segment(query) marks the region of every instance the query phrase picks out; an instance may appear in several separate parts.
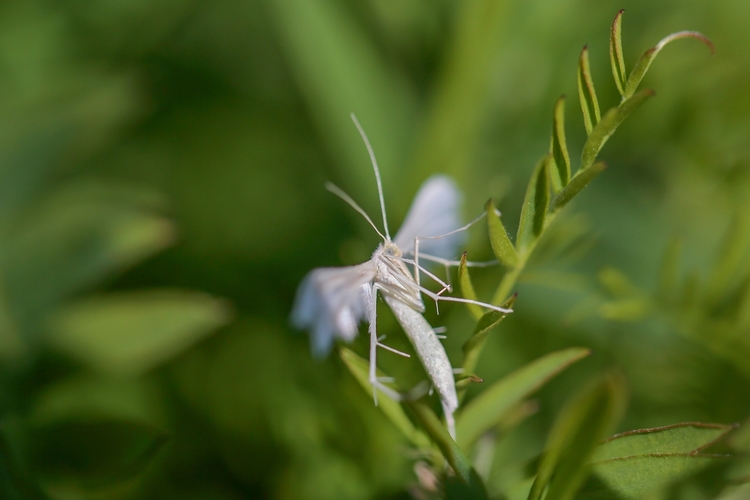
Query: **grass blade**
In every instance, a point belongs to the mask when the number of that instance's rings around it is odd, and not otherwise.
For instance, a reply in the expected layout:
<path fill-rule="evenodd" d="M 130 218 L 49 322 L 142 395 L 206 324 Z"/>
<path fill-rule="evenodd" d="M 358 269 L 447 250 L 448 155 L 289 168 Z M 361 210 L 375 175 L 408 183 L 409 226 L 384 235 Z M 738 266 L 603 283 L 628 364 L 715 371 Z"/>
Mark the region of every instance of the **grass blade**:
<path fill-rule="evenodd" d="M 651 89 L 645 89 L 624 100 L 617 108 L 612 108 L 606 112 L 603 118 L 590 134 L 583 148 L 582 155 L 582 163 L 581 170 L 584 170 L 593 164 L 600 150 L 609 138 L 627 117 L 633 111 L 647 99 L 655 94 Z"/>
<path fill-rule="evenodd" d="M 627 78 L 627 74 L 624 59 L 621 36 L 623 9 L 618 12 L 611 26 L 610 41 L 610 57 L 612 70 L 616 85 L 620 94 L 624 97 Z"/>
<path fill-rule="evenodd" d="M 467 449 L 485 432 L 493 427 L 501 420 L 519 403 L 542 387 L 555 376 L 574 363 L 590 355 L 591 351 L 584 348 L 570 348 L 546 355 L 524 366 L 492 385 L 466 405 L 457 416 L 457 437 L 462 448 Z"/>
<path fill-rule="evenodd" d="M 555 103 L 553 115 L 553 130 L 550 151 L 550 167 L 549 171 L 553 193 L 558 193 L 570 182 L 571 172 L 570 160 L 566 142 L 564 119 L 564 111 L 565 97 L 561 96 Z"/>
<path fill-rule="evenodd" d="M 579 96 L 583 114 L 585 127 L 588 135 L 590 135 L 595 126 L 600 120 L 600 110 L 594 87 L 593 81 L 591 76 L 588 53 L 588 46 L 584 46 L 579 57 L 578 74 L 578 82 Z"/>
<path fill-rule="evenodd" d="M 385 415 L 402 433 L 412 444 L 419 448 L 424 449 L 430 448 L 431 444 L 426 435 L 414 426 L 400 404 L 389 397 L 382 392 L 378 392 L 378 407 Z M 369 365 L 368 361 L 360 357 L 347 348 L 341 347 L 339 351 L 339 355 L 347 368 L 368 395 L 372 395 L 372 387 L 369 381 L 368 374 Z M 379 369 L 378 376 L 386 376 Z"/>
<path fill-rule="evenodd" d="M 588 459 L 598 442 L 609 434 L 621 417 L 625 404 L 625 392 L 624 383 L 617 377 L 607 377 L 586 388 L 569 402 L 558 417 L 548 439 L 547 449 L 528 497 L 529 500 L 540 500 L 546 488 L 545 500 L 569 500 L 573 498 L 591 469 L 587 466 Z"/>

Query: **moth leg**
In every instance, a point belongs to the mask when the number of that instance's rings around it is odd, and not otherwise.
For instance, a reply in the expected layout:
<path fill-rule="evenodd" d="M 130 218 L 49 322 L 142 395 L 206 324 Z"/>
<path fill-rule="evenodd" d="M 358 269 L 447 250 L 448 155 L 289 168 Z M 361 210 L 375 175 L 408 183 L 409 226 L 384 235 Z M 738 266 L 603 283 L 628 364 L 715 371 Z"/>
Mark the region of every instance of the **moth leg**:
<path fill-rule="evenodd" d="M 404 398 L 396 391 L 382 383 L 377 376 L 377 348 L 382 347 L 402 355 L 409 357 L 409 355 L 396 350 L 380 343 L 377 333 L 376 322 L 377 291 L 382 288 L 376 283 L 371 286 L 371 291 L 368 303 L 368 329 L 370 336 L 370 344 L 369 371 L 368 378 L 373 390 L 373 397 L 375 406 L 378 406 L 378 389 L 392 399 L 399 401 Z"/>

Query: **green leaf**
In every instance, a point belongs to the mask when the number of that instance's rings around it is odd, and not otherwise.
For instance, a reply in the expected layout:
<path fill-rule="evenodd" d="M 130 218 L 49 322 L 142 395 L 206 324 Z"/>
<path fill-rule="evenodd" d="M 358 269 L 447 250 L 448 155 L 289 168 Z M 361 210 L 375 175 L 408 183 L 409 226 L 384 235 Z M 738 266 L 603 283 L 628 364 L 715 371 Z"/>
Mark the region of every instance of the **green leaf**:
<path fill-rule="evenodd" d="M 612 70 L 616 85 L 620 94 L 624 96 L 627 74 L 624 59 L 621 36 L 622 34 L 622 19 L 624 8 L 618 12 L 613 21 L 610 34 L 610 57 Z"/>
<path fill-rule="evenodd" d="M 521 213 L 517 238 L 517 246 L 519 254 L 525 254 L 542 233 L 550 201 L 549 188 L 549 177 L 547 173 L 550 155 L 546 155 L 537 165 L 528 185 Z"/>
<path fill-rule="evenodd" d="M 528 497 L 529 500 L 540 500 L 546 488 L 545 500 L 569 500 L 573 498 L 590 471 L 587 463 L 590 456 L 599 441 L 610 432 L 620 419 L 624 410 L 626 396 L 623 382 L 618 378 L 610 376 L 591 385 L 570 400 L 558 417 L 549 436 L 545 454 L 540 465 L 537 475 Z"/>
<path fill-rule="evenodd" d="M 608 266 L 601 269 L 597 274 L 597 279 L 600 285 L 613 297 L 624 298 L 632 297 L 640 294 L 639 290 L 622 271 L 610 266 Z"/>
<path fill-rule="evenodd" d="M 576 196 L 597 176 L 606 169 L 606 164 L 602 162 L 597 162 L 585 169 L 581 170 L 573 177 L 569 183 L 551 202 L 552 210 L 557 211 L 563 207 Z"/>
<path fill-rule="evenodd" d="M 507 415 L 516 405 L 542 387 L 555 376 L 574 363 L 588 356 L 592 352 L 584 348 L 570 348 L 545 355 L 510 374 L 492 385 L 460 409 L 456 419 L 457 429 L 457 437 L 462 449 L 467 449 L 485 432 L 489 430 Z"/>
<path fill-rule="evenodd" d="M 553 193 L 557 194 L 567 185 L 570 180 L 571 174 L 571 168 L 569 155 L 567 147 L 565 133 L 564 112 L 565 96 L 561 96 L 555 103 L 553 115 L 553 129 L 550 150 L 550 164 L 549 171 Z"/>
<path fill-rule="evenodd" d="M 56 347 L 104 372 L 124 374 L 140 374 L 151 369 L 181 352 L 229 320 L 229 311 L 225 302 L 202 293 L 174 290 L 151 290 L 142 292 L 119 292 L 83 300 L 65 307 L 50 321 L 50 339 Z"/>
<path fill-rule="evenodd" d="M 167 440 L 167 435 L 157 428 L 138 422 L 110 419 L 103 420 L 71 419 L 48 424 L 29 427 L 29 452 L 31 468 L 45 489 L 56 489 L 62 487 L 72 489 L 97 490 L 123 481 L 142 471 L 152 460 Z"/>
<path fill-rule="evenodd" d="M 407 439 L 416 447 L 422 449 L 428 449 L 431 445 L 427 436 L 413 425 L 400 404 L 389 397 L 380 390 L 378 393 L 378 407 L 384 414 Z M 368 361 L 360 357 L 350 350 L 341 346 L 339 349 L 339 355 L 349 371 L 365 391 L 368 395 L 372 396 L 372 386 L 369 381 L 369 365 Z M 386 376 L 379 369 L 377 372 L 377 377 Z"/>
<path fill-rule="evenodd" d="M 473 373 L 476 368 L 479 357 L 488 337 L 491 332 L 508 314 L 494 310 L 490 310 L 482 316 L 478 322 L 472 335 L 463 345 L 464 361 L 463 367 L 464 373 Z M 516 299 L 515 295 L 501 305 L 502 308 L 511 309 Z"/>
<path fill-rule="evenodd" d="M 645 297 L 634 297 L 623 299 L 610 301 L 606 302 L 599 306 L 599 314 L 602 318 L 614 321 L 623 321 L 627 322 L 640 320 L 647 316 L 651 309 L 650 301 Z"/>
<path fill-rule="evenodd" d="M 483 483 L 472 466 L 471 463 L 451 437 L 443 424 L 436 415 L 428 406 L 421 402 L 407 399 L 404 404 L 410 408 L 425 430 L 437 445 L 445 458 L 463 484 L 469 486 L 473 492 L 480 492 L 484 491 Z M 480 498 L 486 498 L 486 493 Z"/>
<path fill-rule="evenodd" d="M 710 49 L 712 56 L 715 52 L 715 47 L 712 41 L 704 35 L 695 31 L 682 31 L 671 34 L 664 38 L 653 47 L 645 51 L 634 67 L 628 78 L 623 95 L 623 99 L 627 99 L 633 96 L 654 59 L 665 46 L 673 41 L 686 38 L 694 38 L 700 40 Z"/>
<path fill-rule="evenodd" d="M 596 462 L 640 455 L 654 455 L 695 453 L 704 449 L 722 439 L 737 426 L 731 425 L 696 423 L 690 422 L 655 428 L 641 429 L 618 434 L 608 439 L 596 449 L 591 459 L 592 462 Z"/>
<path fill-rule="evenodd" d="M 654 95 L 653 91 L 649 89 L 645 89 L 623 101 L 618 107 L 612 108 L 606 112 L 603 118 L 589 135 L 582 152 L 582 161 L 581 170 L 584 170 L 594 163 L 599 152 L 609 138 L 626 118 L 633 111 L 648 98 Z"/>
<path fill-rule="evenodd" d="M 590 71 L 588 52 L 588 46 L 584 46 L 579 57 L 578 74 L 578 83 L 579 97 L 583 114 L 585 126 L 588 136 L 600 120 L 600 110 L 593 83 Z"/>
<path fill-rule="evenodd" d="M 594 464 L 593 469 L 598 477 L 622 498 L 629 499 L 640 499 L 645 498 L 649 492 L 691 475 L 712 464 L 728 457 L 694 454 L 671 454 L 669 455 L 643 455 L 620 458 Z"/>
<path fill-rule="evenodd" d="M 737 281 L 742 279 L 743 274 L 750 269 L 750 260 L 746 257 L 750 251 L 750 216 L 738 210 L 733 216 L 729 227 L 723 239 L 721 247 L 721 253 L 715 264 L 707 283 L 706 300 L 710 305 L 715 305 L 726 293 L 730 289 L 737 285 Z"/>
<path fill-rule="evenodd" d="M 477 297 L 472 283 L 467 264 L 467 255 L 465 251 L 461 257 L 458 272 L 459 281 L 462 297 L 470 300 L 477 301 Z M 468 303 L 467 306 L 471 314 L 477 319 L 481 318 L 484 313 L 480 305 Z"/>
<path fill-rule="evenodd" d="M 514 267 L 518 262 L 518 257 L 516 250 L 509 237 L 500 218 L 496 212 L 492 200 L 488 200 L 485 206 L 486 214 L 487 212 L 488 230 L 491 244 L 494 254 L 503 265 L 510 268 Z"/>

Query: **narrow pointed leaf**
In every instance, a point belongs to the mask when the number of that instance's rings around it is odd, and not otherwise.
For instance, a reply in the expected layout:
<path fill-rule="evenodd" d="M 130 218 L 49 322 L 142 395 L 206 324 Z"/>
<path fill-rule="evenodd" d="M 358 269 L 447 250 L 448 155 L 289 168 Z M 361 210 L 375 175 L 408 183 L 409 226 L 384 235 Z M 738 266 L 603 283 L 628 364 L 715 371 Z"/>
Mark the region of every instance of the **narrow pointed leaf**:
<path fill-rule="evenodd" d="M 555 376 L 574 363 L 588 356 L 591 351 L 584 348 L 570 348 L 546 355 L 519 369 L 495 383 L 469 402 L 457 416 L 457 437 L 462 449 L 468 449 L 476 440 L 481 435 L 492 428 L 499 422 L 519 403 L 541 388 Z"/>
<path fill-rule="evenodd" d="M 518 253 L 524 254 L 539 237 L 543 231 L 550 199 L 549 188 L 549 177 L 547 173 L 549 162 L 549 155 L 546 155 L 537 165 L 528 185 L 521 213 L 517 238 Z"/>
<path fill-rule="evenodd" d="M 597 448 L 590 461 L 595 462 L 639 455 L 663 454 L 695 453 L 704 449 L 722 439 L 737 426 L 733 425 L 710 424 L 691 422 L 655 428 L 641 429 L 618 434 L 608 439 Z"/>
<path fill-rule="evenodd" d="M 514 246 L 510 239 L 500 218 L 497 214 L 491 200 L 488 200 L 485 207 L 487 213 L 488 229 L 491 244 L 494 254 L 503 265 L 509 268 L 514 267 L 518 261 L 518 257 Z"/>
<path fill-rule="evenodd" d="M 593 164 L 602 147 L 619 126 L 627 117 L 633 111 L 647 99 L 655 94 L 651 89 L 645 89 L 625 100 L 616 108 L 612 108 L 606 112 L 603 118 L 590 134 L 583 148 L 581 169 L 584 170 Z"/>
<path fill-rule="evenodd" d="M 392 399 L 379 390 L 378 395 L 378 407 L 383 413 L 402 433 L 412 444 L 419 448 L 425 449 L 430 447 L 430 442 L 427 436 L 421 431 L 414 426 L 400 404 Z M 341 347 L 339 353 L 342 360 L 349 371 L 365 391 L 368 395 L 372 396 L 372 386 L 369 381 L 369 365 L 368 361 L 360 357 L 347 348 Z M 385 376 L 379 369 L 378 371 L 378 377 Z"/>
<path fill-rule="evenodd" d="M 750 217 L 742 212 L 737 212 L 733 217 L 731 223 L 723 240 L 721 248 L 721 253 L 715 264 L 707 283 L 707 298 L 709 302 L 715 304 L 727 291 L 737 285 L 737 281 L 750 266 L 747 256 L 750 251 Z"/>
<path fill-rule="evenodd" d="M 483 490 L 483 486 L 471 463 L 461 450 L 457 444 L 451 437 L 443 424 L 432 410 L 428 406 L 421 402 L 406 399 L 405 404 L 413 412 L 417 419 L 425 430 L 437 445 L 441 452 L 456 474 L 463 484 L 475 487 L 480 487 L 480 491 Z"/>
<path fill-rule="evenodd" d="M 616 85 L 620 94 L 624 96 L 627 77 L 621 38 L 622 20 L 624 9 L 618 12 L 611 26 L 610 41 L 610 57 L 612 70 Z"/>
<path fill-rule="evenodd" d="M 576 196 L 597 176 L 606 169 L 606 164 L 602 162 L 597 162 L 584 170 L 580 171 L 572 178 L 570 182 L 551 202 L 552 210 L 556 211 L 560 209 L 564 206 Z"/>
<path fill-rule="evenodd" d="M 467 264 L 467 255 L 465 251 L 461 257 L 458 273 L 461 293 L 464 298 L 476 301 L 477 297 L 470 276 Z M 483 314 L 481 306 L 474 304 L 466 304 L 471 314 L 477 319 L 481 318 Z"/>
<path fill-rule="evenodd" d="M 634 95 L 639 85 L 649 68 L 651 64 L 661 50 L 668 44 L 673 41 L 686 38 L 694 38 L 700 40 L 710 49 L 712 56 L 715 52 L 715 47 L 712 41 L 707 37 L 701 33 L 696 31 L 682 31 L 668 35 L 655 46 L 645 51 L 634 67 L 631 73 L 628 77 L 623 98 L 627 99 Z"/>
<path fill-rule="evenodd" d="M 549 436 L 546 452 L 540 465 L 538 473 L 528 497 L 529 500 L 540 500 L 546 489 L 545 500 L 572 500 L 590 472 L 588 460 L 599 441 L 608 434 L 621 418 L 625 404 L 625 392 L 623 382 L 618 378 L 612 376 L 597 382 L 585 389 L 569 402 L 558 417 Z"/>
<path fill-rule="evenodd" d="M 490 310 L 480 318 L 472 335 L 463 345 L 464 361 L 463 369 L 465 373 L 473 373 L 476 367 L 479 356 L 489 335 L 494 328 L 505 318 L 507 314 L 494 310 Z M 500 307 L 511 309 L 516 299 L 516 296 L 514 295 Z"/>
<path fill-rule="evenodd" d="M 582 109 L 586 131 L 590 135 L 593 129 L 600 120 L 600 110 L 593 83 L 590 71 L 588 52 L 588 46 L 584 46 L 579 57 L 578 74 L 578 83 L 579 97 Z"/>
<path fill-rule="evenodd" d="M 550 166 L 549 171 L 553 193 L 558 193 L 567 185 L 570 180 L 571 172 L 570 160 L 566 142 L 564 118 L 564 111 L 565 97 L 561 96 L 555 103 L 553 115 L 553 128 L 550 151 Z"/>

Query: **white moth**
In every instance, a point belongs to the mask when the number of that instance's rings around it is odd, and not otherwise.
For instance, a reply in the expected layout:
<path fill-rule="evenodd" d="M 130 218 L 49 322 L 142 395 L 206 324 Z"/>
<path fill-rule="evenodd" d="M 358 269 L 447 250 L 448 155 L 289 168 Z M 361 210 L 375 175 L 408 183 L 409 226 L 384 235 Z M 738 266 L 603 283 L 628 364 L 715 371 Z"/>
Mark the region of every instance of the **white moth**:
<path fill-rule="evenodd" d="M 308 274 L 299 286 L 291 318 L 297 328 L 311 330 L 313 353 L 318 356 L 327 355 L 337 337 L 349 342 L 357 335 L 359 322 L 366 319 L 369 324 L 370 344 L 369 378 L 377 405 L 377 388 L 397 400 L 401 396 L 378 380 L 376 373 L 376 356 L 378 347 L 409 357 L 382 343 L 376 331 L 376 300 L 379 292 L 407 335 L 440 398 L 450 433 L 455 438 L 454 413 L 458 406 L 453 370 L 445 350 L 436 333 L 421 314 L 426 310 L 420 294 L 439 300 L 473 303 L 504 312 L 511 312 L 495 306 L 466 299 L 441 295 L 451 287 L 419 265 L 419 258 L 448 265 L 455 265 L 453 258 L 462 239 L 460 233 L 475 222 L 459 228 L 458 209 L 461 195 L 450 177 L 439 175 L 429 178 L 419 190 L 401 228 L 392 240 L 389 233 L 379 171 L 370 143 L 356 118 L 351 115 L 369 151 L 377 183 L 385 234 L 381 233 L 366 213 L 345 193 L 329 183 L 327 188 L 340 197 L 366 218 L 383 240 L 368 261 L 357 266 L 315 269 Z M 436 293 L 425 288 L 419 283 L 420 271 L 441 285 L 443 289 Z M 406 264 L 413 266 L 413 275 Z"/>

